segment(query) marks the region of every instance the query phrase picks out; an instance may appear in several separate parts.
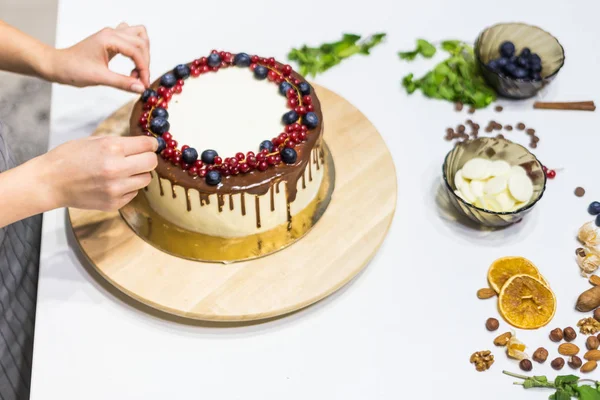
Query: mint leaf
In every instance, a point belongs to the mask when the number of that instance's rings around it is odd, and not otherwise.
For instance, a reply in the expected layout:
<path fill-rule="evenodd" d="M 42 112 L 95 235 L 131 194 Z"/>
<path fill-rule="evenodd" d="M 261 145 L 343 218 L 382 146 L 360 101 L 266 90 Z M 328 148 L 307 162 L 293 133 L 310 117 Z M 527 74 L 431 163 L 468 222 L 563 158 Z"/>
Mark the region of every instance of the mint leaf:
<path fill-rule="evenodd" d="M 555 385 L 557 386 L 561 386 L 565 384 L 569 384 L 578 382 L 580 378 L 578 376 L 572 375 L 566 375 L 562 376 L 557 376 L 554 381 Z"/>
<path fill-rule="evenodd" d="M 579 400 L 600 400 L 600 392 L 588 385 L 584 385 L 576 387 L 573 389 L 577 392 Z"/>
<path fill-rule="evenodd" d="M 560 389 L 557 389 L 556 393 L 551 396 L 550 395 L 550 399 L 555 400 L 571 400 L 571 395 L 563 390 L 564 389 L 558 388 Z"/>
<path fill-rule="evenodd" d="M 411 51 L 399 52 L 398 54 L 401 59 L 410 61 L 415 59 L 417 55 L 421 54 L 424 58 L 431 58 L 436 52 L 436 48 L 432 44 L 427 41 L 423 39 L 417 39 L 417 44 L 416 49 Z"/>

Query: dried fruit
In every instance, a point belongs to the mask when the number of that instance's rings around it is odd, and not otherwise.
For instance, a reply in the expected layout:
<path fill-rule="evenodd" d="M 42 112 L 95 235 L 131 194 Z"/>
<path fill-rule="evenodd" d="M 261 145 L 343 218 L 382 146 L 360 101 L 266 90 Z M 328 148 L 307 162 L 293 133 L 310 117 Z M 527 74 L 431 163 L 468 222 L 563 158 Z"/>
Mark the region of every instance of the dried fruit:
<path fill-rule="evenodd" d="M 554 342 L 560 342 L 563 338 L 563 333 L 562 329 L 558 328 L 556 328 L 550 332 L 549 338 Z"/>
<path fill-rule="evenodd" d="M 596 271 L 600 266 L 600 255 L 594 253 L 594 251 L 590 248 L 586 247 L 586 251 L 583 253 L 577 253 L 577 263 L 581 271 L 581 276 L 587 276 L 592 273 Z"/>
<path fill-rule="evenodd" d="M 513 358 L 518 360 L 522 360 L 528 358 L 528 356 L 525 352 L 526 346 L 513 335 L 509 340 L 507 346 L 507 353 L 508 357 Z"/>
<path fill-rule="evenodd" d="M 570 342 L 576 339 L 577 335 L 577 334 L 573 328 L 572 327 L 568 327 L 563 330 L 564 338 L 565 341 Z"/>
<path fill-rule="evenodd" d="M 570 361 L 569 359 L 568 364 L 571 368 L 576 369 L 580 368 L 582 365 L 582 359 L 575 355 L 573 356 L 571 356 Z"/>
<path fill-rule="evenodd" d="M 600 340 L 595 336 L 591 336 L 587 338 L 586 342 L 586 346 L 588 350 L 594 350 L 598 349 L 599 346 L 600 348 Z"/>
<path fill-rule="evenodd" d="M 512 337 L 512 333 L 510 332 L 505 332 L 494 339 L 493 343 L 497 346 L 506 346 L 511 338 Z"/>
<path fill-rule="evenodd" d="M 600 350 L 588 350 L 584 355 L 584 359 L 589 360 L 599 361 L 600 359 Z"/>
<path fill-rule="evenodd" d="M 600 235 L 593 221 L 590 221 L 585 224 L 579 229 L 578 234 L 578 238 L 585 246 L 592 247 L 600 245 Z"/>
<path fill-rule="evenodd" d="M 539 362 L 537 363 L 542 363 L 546 361 L 548 356 L 548 352 L 545 348 L 541 347 L 534 352 L 532 357 L 534 361 Z"/>
<path fill-rule="evenodd" d="M 511 277 L 502 288 L 499 297 L 499 309 L 500 313 L 508 323 L 516 327 L 524 329 L 535 329 L 543 326 L 549 323 L 553 317 L 556 309 L 556 299 L 553 292 L 540 281 L 528 275 L 519 274 Z"/>
<path fill-rule="evenodd" d="M 578 346 L 572 343 L 562 343 L 558 348 L 558 350 L 559 354 L 563 355 L 568 356 L 576 355 L 579 351 L 580 350 Z"/>
<path fill-rule="evenodd" d="M 589 281 L 592 285 L 596 286 L 599 286 L 600 284 L 600 276 L 596 275 L 592 275 L 589 277 Z"/>
<path fill-rule="evenodd" d="M 589 318 L 584 318 L 580 320 L 577 324 L 577 325 L 580 329 L 581 334 L 590 335 L 600 332 L 600 322 L 591 317 L 587 317 Z"/>
<path fill-rule="evenodd" d="M 563 358 L 559 357 L 558 357 L 551 361 L 551 367 L 556 370 L 561 370 L 564 366 L 565 362 Z"/>
<path fill-rule="evenodd" d="M 498 293 L 499 293 L 506 282 L 512 277 L 516 275 L 528 275 L 540 280 L 541 276 L 536 266 L 530 261 L 522 257 L 505 257 L 497 259 L 493 262 L 488 271 L 488 281 L 491 287 Z"/>
<path fill-rule="evenodd" d="M 588 373 L 594 371 L 597 367 L 597 362 L 593 360 L 592 361 L 588 361 L 581 367 L 580 372 L 584 373 Z"/>
<path fill-rule="evenodd" d="M 484 351 L 479 351 L 472 354 L 470 358 L 470 363 L 475 364 L 476 370 L 480 372 L 489 369 L 494 362 L 494 357 L 488 349 Z"/>
<path fill-rule="evenodd" d="M 576 309 L 582 312 L 588 312 L 597 308 L 600 306 L 600 286 L 595 286 L 587 290 L 582 293 L 577 300 L 576 305 Z"/>
<path fill-rule="evenodd" d="M 598 308 L 594 310 L 593 317 L 594 319 L 600 322 L 600 308 Z"/>
<path fill-rule="evenodd" d="M 488 331 L 494 331 L 498 329 L 499 327 L 499 322 L 497 319 L 493 318 L 488 318 L 486 322 L 486 327 Z"/>
<path fill-rule="evenodd" d="M 480 299 L 488 299 L 493 297 L 496 296 L 496 292 L 493 289 L 489 288 L 482 288 L 477 291 L 477 297 Z"/>
<path fill-rule="evenodd" d="M 523 371 L 531 371 L 533 367 L 533 366 L 530 360 L 526 359 L 524 359 L 520 361 L 519 366 Z"/>

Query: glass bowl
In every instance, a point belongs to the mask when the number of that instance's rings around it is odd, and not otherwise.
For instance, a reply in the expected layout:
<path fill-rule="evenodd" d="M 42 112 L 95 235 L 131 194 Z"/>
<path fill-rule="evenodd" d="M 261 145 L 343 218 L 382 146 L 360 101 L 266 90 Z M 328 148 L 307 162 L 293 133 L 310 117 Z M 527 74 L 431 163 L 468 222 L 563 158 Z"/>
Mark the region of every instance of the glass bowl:
<path fill-rule="evenodd" d="M 520 221 L 525 215 L 529 213 L 542 197 L 546 186 L 546 178 L 542 165 L 536 157 L 524 147 L 505 139 L 484 137 L 457 144 L 446 156 L 443 166 L 444 187 L 447 193 L 449 200 L 460 213 L 479 224 L 490 227 L 504 227 Z M 480 208 L 465 201 L 454 193 L 456 189 L 454 178 L 457 171 L 461 169 L 466 162 L 476 157 L 492 160 L 506 160 L 509 164 L 522 166 L 533 183 L 533 196 L 529 203 L 520 209 L 508 212 L 497 212 Z"/>
<path fill-rule="evenodd" d="M 533 96 L 554 79 L 564 64 L 565 57 L 563 47 L 555 37 L 538 27 L 522 23 L 502 23 L 487 28 L 478 36 L 474 49 L 479 69 L 486 80 L 501 96 L 519 99 L 528 98 Z M 527 47 L 534 53 L 538 54 L 542 61 L 541 80 L 529 80 L 513 78 L 492 70 L 486 65 L 489 61 L 500 57 L 499 48 L 504 41 L 510 41 L 514 43 L 516 49 L 515 54 L 519 54 L 522 48 Z"/>

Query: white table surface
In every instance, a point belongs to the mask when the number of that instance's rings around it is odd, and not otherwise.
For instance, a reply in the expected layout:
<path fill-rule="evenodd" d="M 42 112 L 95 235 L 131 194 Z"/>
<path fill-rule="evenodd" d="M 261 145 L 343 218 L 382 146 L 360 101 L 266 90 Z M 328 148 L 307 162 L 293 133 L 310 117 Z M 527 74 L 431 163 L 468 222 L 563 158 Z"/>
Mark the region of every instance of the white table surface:
<path fill-rule="evenodd" d="M 344 32 L 369 33 L 385 30 L 390 37 L 368 57 L 356 56 L 314 80 L 342 95 L 364 112 L 386 140 L 395 161 L 399 186 L 398 208 L 388 238 L 366 271 L 341 291 L 317 305 L 282 319 L 248 326 L 222 327 L 199 323 L 184 324 L 152 313 L 111 292 L 80 263 L 68 240 L 64 210 L 49 211 L 44 218 L 31 399 L 304 399 L 505 398 L 547 398 L 548 393 L 529 393 L 511 385 L 512 379 L 502 376 L 501 369 L 518 370 L 516 362 L 507 360 L 500 349 L 493 349 L 497 360 L 490 372 L 477 373 L 467 360 L 473 351 L 491 348 L 494 335 L 483 328 L 486 317 L 498 316 L 494 300 L 478 301 L 475 290 L 486 285 L 486 269 L 497 256 L 524 255 L 535 262 L 550 282 L 558 298 L 558 310 L 550 327 L 574 325 L 581 316 L 573 310 L 575 298 L 589 285 L 580 277 L 574 259 L 576 229 L 590 218 L 585 209 L 591 200 L 600 198 L 597 157 L 600 152 L 599 113 L 535 111 L 529 102 L 500 101 L 505 110 L 500 115 L 491 108 L 472 115 L 456 113 L 450 103 L 428 100 L 418 94 L 408 97 L 400 87 L 400 79 L 410 71 L 423 71 L 431 62 L 400 63 L 395 52 L 413 47 L 416 38 L 473 40 L 481 29 L 496 22 L 520 20 L 536 24 L 557 35 L 566 50 L 566 65 L 544 96 L 548 101 L 600 100 L 597 1 L 505 1 L 498 3 L 465 0 L 404 2 L 376 0 L 362 2 L 300 1 L 100 1 L 60 0 L 56 45 L 65 47 L 102 28 L 123 22 L 146 24 L 151 40 L 153 79 L 176 64 L 208 53 L 213 47 L 284 58 L 290 47 L 336 39 Z M 514 125 L 521 120 L 538 131 L 541 141 L 536 153 L 549 167 L 562 168 L 535 210 L 522 223 L 498 232 L 477 231 L 447 217 L 436 202 L 442 159 L 452 146 L 442 139 L 446 128 L 462 122 L 470 117 L 484 127 L 490 119 Z M 133 96 L 106 88 L 77 89 L 55 85 L 53 89 L 50 147 L 90 134 L 97 123 Z M 553 358 L 557 349 L 547 339 L 549 328 L 518 334 L 533 349 L 545 345 Z M 588 191 L 584 199 L 575 197 L 572 190 L 581 184 Z M 533 372 L 554 375 L 547 362 Z M 509 137 L 526 144 L 526 135 L 514 131 Z M 131 66 L 119 60 L 114 67 L 125 72 Z"/>

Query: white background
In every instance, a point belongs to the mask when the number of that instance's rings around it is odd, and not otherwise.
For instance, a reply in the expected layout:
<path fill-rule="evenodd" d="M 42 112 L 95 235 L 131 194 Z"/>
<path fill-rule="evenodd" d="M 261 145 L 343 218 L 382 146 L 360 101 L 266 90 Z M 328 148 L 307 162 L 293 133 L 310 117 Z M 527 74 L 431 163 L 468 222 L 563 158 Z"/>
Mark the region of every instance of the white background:
<path fill-rule="evenodd" d="M 598 3 L 594 1 L 386 1 L 180 1 L 101 1 L 61 0 L 59 10 L 57 45 L 64 48 L 105 26 L 114 26 L 123 21 L 146 24 L 151 38 L 152 78 L 180 63 L 206 54 L 213 48 L 254 53 L 283 60 L 290 47 L 336 40 L 344 32 L 363 33 L 388 32 L 388 40 L 368 57 L 356 56 L 314 80 L 337 92 L 363 111 L 383 135 L 395 160 L 399 187 L 396 216 L 386 241 L 366 271 L 342 291 L 315 306 L 282 319 L 244 327 L 216 327 L 209 324 L 183 324 L 155 316 L 108 292 L 82 265 L 68 243 L 63 210 L 45 214 L 31 399 L 292 399 L 517 398 L 547 398 L 549 392 L 529 393 L 511 384 L 513 380 L 500 374 L 502 369 L 518 371 L 517 364 L 494 347 L 497 362 L 487 373 L 477 373 L 467 360 L 473 351 L 492 348 L 492 335 L 483 326 L 487 317 L 498 316 L 494 300 L 480 301 L 474 296 L 477 289 L 486 285 L 486 271 L 492 260 L 505 255 L 523 255 L 537 263 L 558 297 L 558 310 L 550 327 L 517 335 L 533 350 L 539 346 L 548 347 L 551 359 L 558 353 L 546 336 L 552 327 L 573 325 L 583 316 L 572 309 L 578 294 L 589 286 L 579 275 L 574 259 L 577 227 L 590 219 L 585 210 L 589 201 L 600 198 L 597 157 L 600 151 L 599 113 L 534 111 L 531 100 L 520 102 L 500 101 L 505 110 L 500 115 L 491 108 L 472 115 L 456 113 L 450 103 L 425 99 L 419 93 L 408 97 L 400 86 L 401 78 L 410 71 L 423 72 L 432 62 L 400 63 L 395 52 L 413 48 L 415 38 L 474 40 L 480 30 L 496 22 L 523 21 L 538 25 L 557 36 L 566 49 L 566 65 L 544 96 L 547 101 L 600 100 Z M 447 216 L 436 200 L 443 157 L 452 147 L 442 139 L 446 128 L 462 122 L 470 117 L 484 127 L 490 119 L 513 125 L 521 121 L 536 129 L 541 139 L 536 155 L 550 168 L 564 168 L 549 185 L 542 201 L 522 223 L 498 232 L 477 231 Z M 96 124 L 133 96 L 106 88 L 79 89 L 57 86 L 53 89 L 51 146 L 92 133 Z M 588 192 L 582 200 L 572 195 L 575 186 L 584 186 Z M 554 374 L 547 364 L 535 367 L 535 374 Z M 526 135 L 513 131 L 507 137 L 526 144 Z M 124 61 L 114 65 L 124 72 L 132 67 Z"/>

